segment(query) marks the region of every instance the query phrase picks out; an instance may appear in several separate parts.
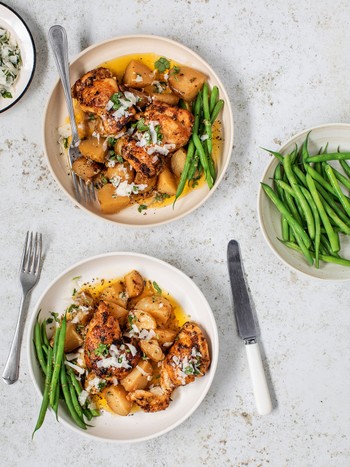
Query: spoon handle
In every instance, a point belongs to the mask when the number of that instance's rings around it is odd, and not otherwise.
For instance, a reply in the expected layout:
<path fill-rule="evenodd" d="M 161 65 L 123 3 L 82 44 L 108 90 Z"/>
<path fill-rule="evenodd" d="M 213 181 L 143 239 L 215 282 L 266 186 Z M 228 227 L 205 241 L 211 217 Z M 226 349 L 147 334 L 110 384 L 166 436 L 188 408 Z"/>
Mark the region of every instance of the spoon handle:
<path fill-rule="evenodd" d="M 68 59 L 68 44 L 66 31 L 61 25 L 54 25 L 49 30 L 49 41 L 54 54 L 55 61 L 62 84 L 69 115 L 72 134 L 72 143 L 73 145 L 79 142 L 79 138 L 75 119 L 70 86 Z"/>

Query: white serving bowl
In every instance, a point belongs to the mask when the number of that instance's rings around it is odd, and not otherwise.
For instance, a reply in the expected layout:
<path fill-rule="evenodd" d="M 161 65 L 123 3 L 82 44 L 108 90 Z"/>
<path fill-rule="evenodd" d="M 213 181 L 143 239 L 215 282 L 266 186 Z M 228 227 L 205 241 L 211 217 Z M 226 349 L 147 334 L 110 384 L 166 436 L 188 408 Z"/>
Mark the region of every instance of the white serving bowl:
<path fill-rule="evenodd" d="M 275 254 L 286 264 L 297 271 L 312 277 L 328 280 L 350 280 L 350 267 L 327 263 L 320 261 L 320 268 L 317 269 L 306 262 L 303 256 L 283 245 L 277 238 L 281 238 L 281 215 L 260 186 L 258 194 L 258 213 L 261 229 L 265 239 Z M 342 151 L 350 151 L 350 124 L 327 124 L 306 130 L 296 135 L 283 145 L 279 152 L 285 154 L 292 152 L 296 143 L 299 148 L 306 138 L 307 133 L 311 131 L 309 139 L 309 150 L 310 154 L 315 154 L 328 143 L 328 152 L 336 152 L 339 146 Z M 263 182 L 271 186 L 274 173 L 278 161 L 273 157 L 264 173 L 262 179 Z M 350 237 L 341 235 L 341 249 L 340 253 L 342 257 L 350 258 Z"/>
<path fill-rule="evenodd" d="M 71 419 L 64 404 L 60 403 L 59 412 L 59 421 L 75 431 L 88 437 L 106 441 L 125 443 L 142 441 L 159 436 L 175 428 L 187 419 L 198 407 L 208 392 L 214 377 L 218 359 L 219 346 L 217 329 L 214 317 L 210 307 L 203 294 L 190 278 L 174 267 L 162 261 L 152 257 L 135 253 L 117 252 L 93 257 L 76 264 L 65 271 L 49 285 L 38 301 L 31 317 L 27 339 L 29 365 L 31 377 L 38 393 L 42 399 L 44 380 L 33 347 L 33 334 L 37 315 L 40 309 L 40 320 L 47 319 L 52 311 L 62 314 L 70 303 L 74 283 L 72 279 L 77 276 L 81 276 L 81 283 L 90 282 L 94 279 L 109 279 L 123 276 L 132 269 L 136 269 L 147 279 L 156 281 L 160 287 L 170 293 L 179 303 L 192 320 L 198 323 L 203 331 L 208 341 L 211 358 L 211 364 L 208 373 L 203 377 L 186 386 L 180 387 L 174 391 L 169 408 L 162 412 L 146 413 L 139 411 L 131 416 L 124 417 L 105 412 L 99 417 L 93 419 L 93 426 L 85 431 L 77 427 Z M 44 425 L 40 430 L 46 430 Z M 38 412 L 40 405 L 38 398 Z"/>
<path fill-rule="evenodd" d="M 59 155 L 58 134 L 58 128 L 64 124 L 67 113 L 62 86 L 57 81 L 49 98 L 44 117 L 44 147 L 47 159 L 51 172 L 62 189 L 71 199 L 74 203 L 89 213 L 111 222 L 133 227 L 149 227 L 170 222 L 187 215 L 204 203 L 213 193 L 221 181 L 228 165 L 232 150 L 233 142 L 233 120 L 230 102 L 227 94 L 219 78 L 210 66 L 196 53 L 179 43 L 163 37 L 143 35 L 134 35 L 114 38 L 104 42 L 91 46 L 82 52 L 70 65 L 70 72 L 71 84 L 85 73 L 101 64 L 114 58 L 135 53 L 154 53 L 192 67 L 206 74 L 209 78 L 208 82 L 211 87 L 215 85 L 219 87 L 220 97 L 226 102 L 219 118 L 222 122 L 223 132 L 222 152 L 219 158 L 217 170 L 217 181 L 210 191 L 206 185 L 194 190 L 178 200 L 174 208 L 170 205 L 162 208 L 149 208 L 146 215 L 138 213 L 138 205 L 129 207 L 116 214 L 108 215 L 102 213 L 97 202 L 90 206 L 84 206 L 76 201 L 66 158 Z"/>
<path fill-rule="evenodd" d="M 16 104 L 26 92 L 30 84 L 34 74 L 36 62 L 35 47 L 31 33 L 28 27 L 22 18 L 12 9 L 4 4 L 0 3 L 0 27 L 8 30 L 17 43 L 21 52 L 22 64 L 18 77 L 11 92 L 12 94 L 12 98 L 0 98 L 0 113 L 4 112 Z"/>

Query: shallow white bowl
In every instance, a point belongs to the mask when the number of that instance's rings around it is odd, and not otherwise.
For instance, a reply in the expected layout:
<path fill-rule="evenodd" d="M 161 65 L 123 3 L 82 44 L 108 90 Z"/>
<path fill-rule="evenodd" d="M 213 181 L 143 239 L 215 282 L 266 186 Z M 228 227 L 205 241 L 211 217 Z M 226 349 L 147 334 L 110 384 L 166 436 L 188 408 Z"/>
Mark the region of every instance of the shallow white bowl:
<path fill-rule="evenodd" d="M 170 205 L 162 208 L 148 210 L 140 215 L 137 204 L 127 208 L 116 214 L 110 215 L 103 214 L 100 210 L 98 202 L 88 207 L 77 203 L 75 197 L 67 162 L 59 153 L 57 129 L 64 123 L 67 113 L 63 92 L 61 84 L 57 82 L 49 98 L 44 117 L 44 147 L 50 169 L 53 175 L 64 192 L 70 197 L 72 201 L 86 211 L 103 219 L 127 226 L 136 227 L 149 227 L 166 223 L 180 218 L 188 214 L 205 202 L 213 193 L 221 181 L 228 165 L 232 150 L 233 142 L 233 120 L 230 102 L 227 94 L 219 78 L 210 66 L 196 53 L 179 43 L 163 37 L 142 35 L 134 35 L 115 38 L 89 47 L 80 54 L 70 65 L 70 72 L 71 84 L 85 73 L 106 61 L 122 56 L 134 53 L 145 53 L 150 52 L 173 59 L 178 62 L 192 67 L 206 74 L 209 78 L 208 82 L 211 87 L 217 85 L 220 92 L 220 98 L 224 99 L 225 103 L 222 113 L 219 117 L 223 126 L 223 140 L 222 153 L 218 162 L 217 180 L 211 191 L 205 186 L 195 190 L 186 196 L 178 200 L 174 208 Z"/>
<path fill-rule="evenodd" d="M 33 343 L 33 334 L 37 313 L 41 310 L 40 319 L 48 318 L 52 311 L 62 314 L 71 301 L 71 296 L 74 285 L 72 279 L 77 276 L 81 276 L 81 283 L 99 279 L 108 279 L 123 276 L 132 269 L 136 269 L 147 279 L 155 280 L 161 288 L 167 291 L 176 299 L 193 321 L 197 322 L 201 327 L 207 338 L 211 357 L 211 367 L 205 376 L 186 386 L 178 388 L 174 391 L 169 408 L 161 412 L 150 414 L 140 411 L 131 416 L 123 417 L 104 412 L 101 416 L 93 419 L 93 427 L 89 427 L 86 431 L 80 429 L 71 420 L 64 405 L 59 406 L 59 421 L 75 431 L 92 438 L 120 443 L 142 441 L 159 436 L 171 430 L 187 419 L 198 407 L 207 393 L 213 380 L 217 364 L 219 347 L 217 329 L 214 317 L 210 307 L 203 294 L 190 278 L 174 267 L 160 260 L 141 254 L 120 252 L 96 256 L 74 265 L 65 271 L 51 283 L 38 301 L 31 317 L 27 339 L 30 374 L 38 393 L 42 397 L 44 380 L 34 352 Z M 38 413 L 40 404 L 38 399 Z M 41 429 L 45 431 L 45 424 Z"/>
<path fill-rule="evenodd" d="M 319 270 L 307 264 L 302 255 L 284 246 L 277 238 L 281 238 L 281 218 L 280 214 L 260 186 L 258 196 L 258 212 L 260 225 L 265 239 L 275 254 L 286 264 L 297 271 L 316 278 L 330 280 L 350 280 L 350 268 L 334 264 L 325 263 L 321 261 Z M 296 143 L 299 148 L 305 139 L 308 132 L 311 131 L 309 142 L 309 150 L 310 154 L 316 154 L 320 148 L 325 146 L 328 142 L 328 152 L 336 152 L 339 145 L 342 151 L 350 151 L 350 124 L 327 124 L 306 130 L 296 135 L 283 145 L 279 152 L 286 154 L 292 152 Z M 272 187 L 272 180 L 277 163 L 276 157 L 272 159 L 263 175 L 262 181 Z M 341 249 L 340 253 L 342 257 L 350 258 L 350 237 L 341 235 Z"/>
<path fill-rule="evenodd" d="M 28 89 L 34 74 L 36 61 L 35 52 L 35 45 L 30 31 L 28 27 L 21 17 L 13 10 L 9 7 L 1 3 L 0 4 L 0 27 L 4 28 L 10 32 L 11 37 L 15 39 L 20 49 L 22 61 L 22 65 L 18 77 L 12 90 L 11 90 L 13 98 L 4 98 L 0 97 L 0 114 L 18 102 Z"/>

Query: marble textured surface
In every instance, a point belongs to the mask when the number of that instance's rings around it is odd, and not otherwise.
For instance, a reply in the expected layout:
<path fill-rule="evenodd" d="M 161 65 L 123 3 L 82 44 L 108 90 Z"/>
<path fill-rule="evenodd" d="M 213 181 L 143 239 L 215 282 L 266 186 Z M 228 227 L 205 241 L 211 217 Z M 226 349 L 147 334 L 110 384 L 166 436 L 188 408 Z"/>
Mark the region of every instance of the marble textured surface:
<path fill-rule="evenodd" d="M 348 122 L 350 114 L 349 3 L 345 1 L 317 0 L 301 3 L 294 0 L 248 0 L 244 2 L 224 0 L 127 1 L 81 2 L 50 0 L 17 0 L 6 2 L 25 17 L 33 33 L 37 48 L 37 69 L 33 83 L 20 104 L 0 116 L 0 188 L 1 314 L 0 367 L 4 365 L 14 329 L 19 297 L 16 271 L 26 229 L 38 229 L 44 233 L 46 254 L 42 277 L 32 296 L 32 305 L 51 280 L 72 263 L 95 254 L 118 250 L 145 252 L 167 261 L 187 273 L 205 293 L 217 320 L 221 350 L 216 377 L 207 397 L 195 414 L 180 427 L 160 438 L 133 446 L 96 443 L 69 431 L 49 416 L 32 442 L 31 436 L 40 402 L 29 376 L 25 344 L 22 351 L 20 380 L 13 386 L 0 385 L 0 464 L 4 466 L 82 466 L 86 465 L 165 466 L 350 466 L 350 385 L 348 284 L 320 282 L 292 272 L 274 256 L 264 241 L 257 221 L 256 200 L 259 180 L 269 159 L 257 146 L 276 147 L 301 129 L 328 122 Z M 57 74 L 47 42 L 47 29 L 55 22 L 64 25 L 68 31 L 71 57 L 93 43 L 118 35 L 140 33 L 164 35 L 181 42 L 195 50 L 215 68 L 226 86 L 234 109 L 235 137 L 233 156 L 224 181 L 209 201 L 191 216 L 168 226 L 137 231 L 110 225 L 89 216 L 74 206 L 61 192 L 48 170 L 42 148 L 42 113 L 49 93 Z M 256 414 L 244 348 L 236 333 L 231 307 L 230 292 L 225 259 L 227 242 L 233 237 L 240 241 L 248 280 L 260 325 L 262 344 L 275 407 L 271 415 L 261 418 Z"/>

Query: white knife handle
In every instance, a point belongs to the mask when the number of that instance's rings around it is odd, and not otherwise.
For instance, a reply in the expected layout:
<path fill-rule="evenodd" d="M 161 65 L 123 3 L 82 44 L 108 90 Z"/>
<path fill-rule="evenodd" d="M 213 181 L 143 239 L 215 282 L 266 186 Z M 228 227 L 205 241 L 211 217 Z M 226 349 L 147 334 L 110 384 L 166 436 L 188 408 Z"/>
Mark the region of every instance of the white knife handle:
<path fill-rule="evenodd" d="M 272 410 L 272 404 L 269 391 L 263 366 L 259 347 L 258 343 L 247 343 L 245 346 L 247 354 L 249 367 L 253 386 L 253 390 L 255 398 L 257 410 L 260 415 L 264 415 L 269 414 Z"/>

